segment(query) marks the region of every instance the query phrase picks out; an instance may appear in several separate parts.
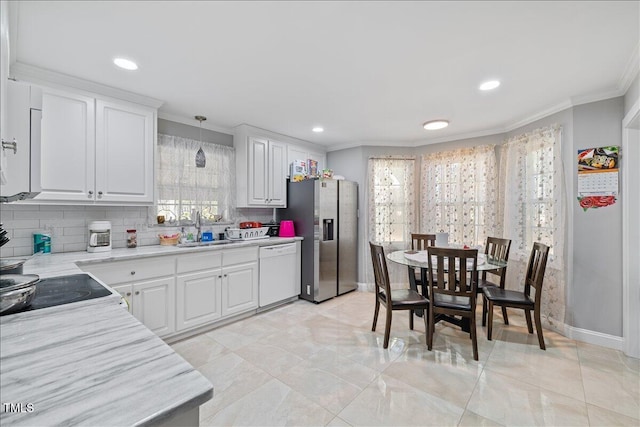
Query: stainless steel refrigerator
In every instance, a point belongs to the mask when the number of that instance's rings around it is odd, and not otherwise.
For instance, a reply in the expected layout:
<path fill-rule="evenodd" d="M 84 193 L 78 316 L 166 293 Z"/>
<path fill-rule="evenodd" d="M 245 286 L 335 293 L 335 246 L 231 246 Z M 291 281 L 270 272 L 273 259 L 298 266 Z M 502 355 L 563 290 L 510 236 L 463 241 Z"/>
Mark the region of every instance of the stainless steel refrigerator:
<path fill-rule="evenodd" d="M 303 237 L 301 259 L 301 290 L 300 297 L 315 302 L 320 302 L 356 289 L 357 287 L 358 191 L 357 183 L 343 180 L 307 180 L 300 182 L 288 182 L 287 201 L 287 208 L 278 210 L 278 219 L 283 220 L 293 220 L 296 235 Z"/>

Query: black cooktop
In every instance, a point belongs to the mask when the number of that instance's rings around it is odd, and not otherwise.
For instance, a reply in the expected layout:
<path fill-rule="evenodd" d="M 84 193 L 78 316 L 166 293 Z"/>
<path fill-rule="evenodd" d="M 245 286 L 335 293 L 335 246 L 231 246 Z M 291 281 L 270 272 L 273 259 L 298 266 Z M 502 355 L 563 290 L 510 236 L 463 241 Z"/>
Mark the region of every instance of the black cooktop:
<path fill-rule="evenodd" d="M 39 281 L 36 286 L 36 293 L 30 305 L 17 312 L 23 312 L 70 303 L 93 299 L 111 295 L 111 292 L 102 285 L 87 274 L 75 274 L 73 275 L 45 278 Z"/>

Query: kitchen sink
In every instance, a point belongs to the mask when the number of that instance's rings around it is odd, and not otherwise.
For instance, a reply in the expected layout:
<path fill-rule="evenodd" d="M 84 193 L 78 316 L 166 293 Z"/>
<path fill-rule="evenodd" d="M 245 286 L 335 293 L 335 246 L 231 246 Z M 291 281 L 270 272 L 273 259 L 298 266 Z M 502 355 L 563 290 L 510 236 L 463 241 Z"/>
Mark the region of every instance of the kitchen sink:
<path fill-rule="evenodd" d="M 179 247 L 194 247 L 213 246 L 226 244 L 230 243 L 234 243 L 233 242 L 232 240 L 214 240 L 214 241 L 192 242 L 180 243 L 176 246 Z"/>

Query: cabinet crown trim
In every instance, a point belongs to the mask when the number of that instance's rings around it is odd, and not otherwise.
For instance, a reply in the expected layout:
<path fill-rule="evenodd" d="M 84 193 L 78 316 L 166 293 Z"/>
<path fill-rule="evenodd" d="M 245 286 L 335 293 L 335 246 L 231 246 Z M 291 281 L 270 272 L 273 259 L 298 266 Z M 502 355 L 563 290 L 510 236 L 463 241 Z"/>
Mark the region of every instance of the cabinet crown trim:
<path fill-rule="evenodd" d="M 52 84 L 59 89 L 75 89 L 90 92 L 85 95 L 91 96 L 100 95 L 147 106 L 157 109 L 165 103 L 161 100 L 127 91 L 98 83 L 61 73 L 19 62 L 17 62 L 11 65 L 10 73 L 11 77 L 21 80 L 50 87 Z"/>

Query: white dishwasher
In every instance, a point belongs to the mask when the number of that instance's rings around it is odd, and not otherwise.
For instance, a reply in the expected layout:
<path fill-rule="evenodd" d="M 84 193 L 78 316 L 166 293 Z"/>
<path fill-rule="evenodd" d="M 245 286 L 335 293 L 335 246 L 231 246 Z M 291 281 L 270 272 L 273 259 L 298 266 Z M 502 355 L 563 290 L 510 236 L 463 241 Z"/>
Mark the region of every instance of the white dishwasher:
<path fill-rule="evenodd" d="M 300 283 L 296 283 L 296 271 L 297 254 L 296 243 L 290 243 L 281 245 L 260 247 L 259 255 L 260 259 L 259 276 L 259 306 L 262 307 L 297 296 L 300 294 Z"/>

